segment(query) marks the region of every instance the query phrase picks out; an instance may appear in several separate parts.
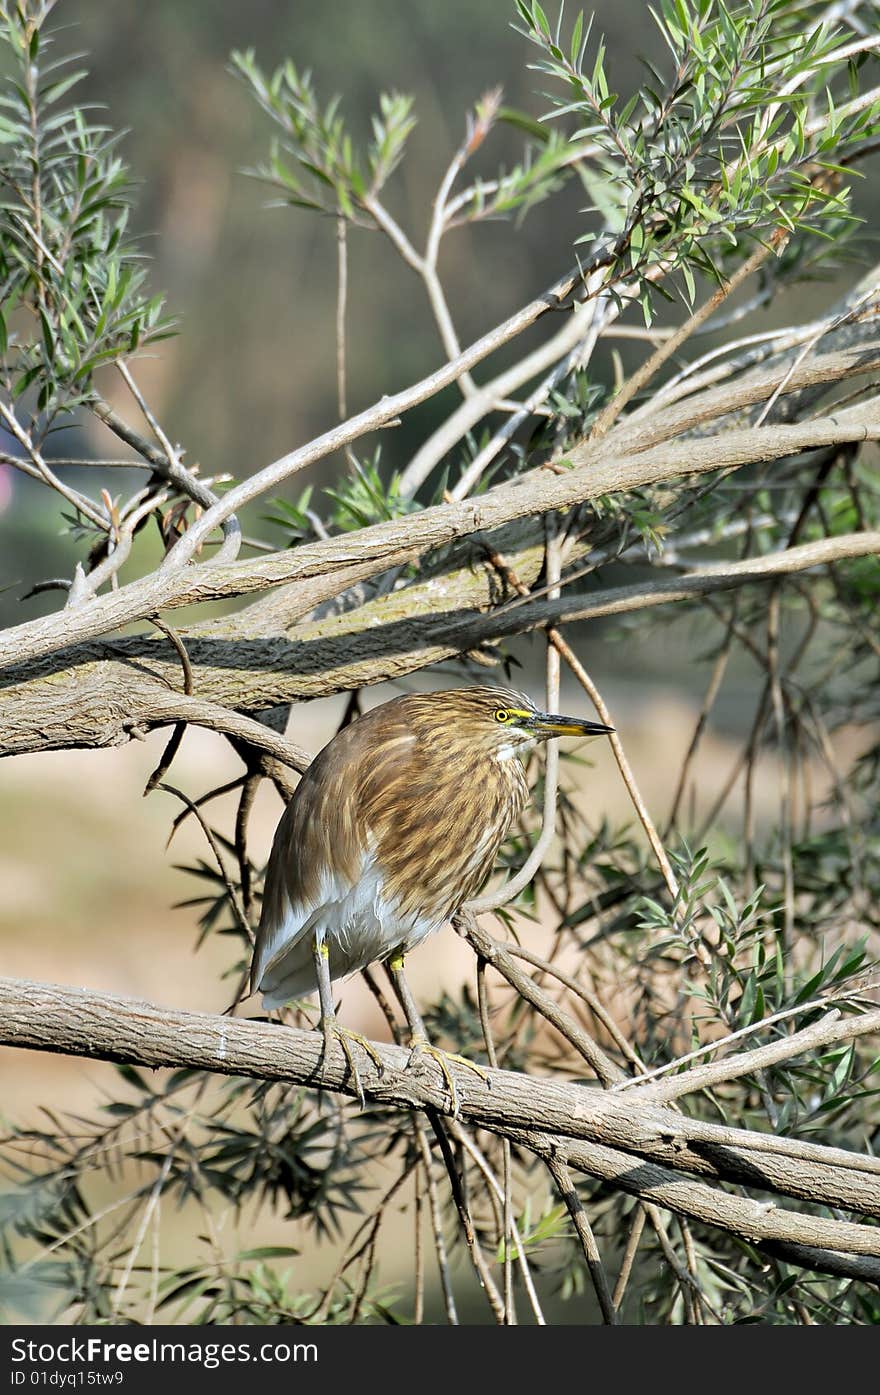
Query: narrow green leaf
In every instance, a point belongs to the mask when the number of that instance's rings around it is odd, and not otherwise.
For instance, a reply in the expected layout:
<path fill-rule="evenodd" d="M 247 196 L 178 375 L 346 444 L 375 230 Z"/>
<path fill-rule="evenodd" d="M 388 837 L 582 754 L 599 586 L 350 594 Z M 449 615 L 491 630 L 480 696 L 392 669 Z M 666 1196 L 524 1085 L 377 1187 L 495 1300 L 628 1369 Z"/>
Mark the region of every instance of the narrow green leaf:
<path fill-rule="evenodd" d="M 570 53 L 572 67 L 578 68 L 578 59 L 583 28 L 583 12 L 579 11 L 574 23 L 571 40 Z"/>

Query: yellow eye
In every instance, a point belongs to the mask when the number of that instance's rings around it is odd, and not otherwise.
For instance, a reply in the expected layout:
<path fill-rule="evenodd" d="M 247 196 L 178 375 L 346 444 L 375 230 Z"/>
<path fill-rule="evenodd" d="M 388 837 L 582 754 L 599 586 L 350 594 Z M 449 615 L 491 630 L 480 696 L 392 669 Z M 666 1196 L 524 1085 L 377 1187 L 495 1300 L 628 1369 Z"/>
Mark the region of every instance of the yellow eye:
<path fill-rule="evenodd" d="M 494 717 L 497 722 L 504 723 L 508 722 L 511 714 L 505 709 L 497 709 L 494 714 Z"/>

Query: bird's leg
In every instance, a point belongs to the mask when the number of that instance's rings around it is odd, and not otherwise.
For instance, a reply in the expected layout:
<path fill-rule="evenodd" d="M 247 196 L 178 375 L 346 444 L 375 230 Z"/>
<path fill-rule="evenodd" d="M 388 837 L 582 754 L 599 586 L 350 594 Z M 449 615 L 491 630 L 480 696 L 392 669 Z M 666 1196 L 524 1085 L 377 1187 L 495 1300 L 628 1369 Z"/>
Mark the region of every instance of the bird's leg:
<path fill-rule="evenodd" d="M 360 1075 L 351 1044 L 355 1041 L 372 1060 L 380 1077 L 384 1074 L 384 1064 L 371 1043 L 361 1034 L 342 1027 L 337 1022 L 333 1001 L 332 986 L 329 969 L 329 947 L 324 940 L 316 936 L 313 949 L 320 1004 L 321 1027 L 324 1042 L 321 1060 L 327 1059 L 331 1041 L 335 1038 L 341 1046 L 349 1068 L 361 1108 L 365 1107 L 365 1097 Z"/>
<path fill-rule="evenodd" d="M 432 1045 L 403 971 L 404 959 L 403 954 L 398 953 L 387 962 L 387 969 L 394 989 L 406 1017 L 411 1036 L 411 1050 L 408 1065 L 412 1064 L 420 1053 L 430 1054 L 436 1061 L 442 1073 L 449 1092 L 453 1117 L 458 1119 L 460 1112 L 460 1102 L 455 1080 L 449 1066 L 450 1061 L 458 1063 L 470 1069 L 488 1083 L 489 1075 L 483 1068 L 459 1054 L 446 1052 Z"/>

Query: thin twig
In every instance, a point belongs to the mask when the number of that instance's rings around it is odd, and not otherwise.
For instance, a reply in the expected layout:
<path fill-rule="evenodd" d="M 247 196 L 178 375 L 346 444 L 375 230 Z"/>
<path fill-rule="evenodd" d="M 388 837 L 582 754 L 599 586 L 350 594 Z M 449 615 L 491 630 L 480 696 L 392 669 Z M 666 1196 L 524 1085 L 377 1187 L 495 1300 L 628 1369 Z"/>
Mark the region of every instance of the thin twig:
<path fill-rule="evenodd" d="M 336 344 L 337 402 L 337 412 L 339 420 L 344 420 L 347 415 L 346 392 L 346 318 L 348 271 L 347 248 L 347 225 L 344 217 L 340 216 L 336 219 L 337 271 Z"/>
<path fill-rule="evenodd" d="M 160 785 L 172 763 L 183 738 L 186 728 L 186 722 L 177 722 L 159 763 L 150 776 L 143 791 L 145 797 Z M 184 678 L 184 692 L 186 696 L 192 696 L 194 689 L 193 673 L 185 645 L 178 633 L 158 616 L 153 616 L 151 621 L 172 643 L 180 659 Z"/>
<path fill-rule="evenodd" d="M 632 1273 L 636 1255 L 645 1224 L 646 1214 L 643 1206 L 639 1203 L 634 1209 L 617 1279 L 612 1296 L 612 1305 L 619 1314 Z"/>
<path fill-rule="evenodd" d="M 547 1167 L 567 1208 L 581 1245 L 605 1324 L 617 1325 L 619 1320 L 596 1241 L 585 1210 L 564 1160 L 560 1156 L 546 1159 Z"/>
<path fill-rule="evenodd" d="M 555 835 L 559 758 L 557 742 L 553 741 L 546 745 L 544 781 L 544 802 L 541 832 L 523 866 L 499 888 L 472 899 L 465 908 L 470 914 L 498 909 L 511 901 L 533 880 Z M 560 594 L 559 581 L 561 573 L 561 546 L 551 514 L 546 521 L 546 568 L 551 604 Z M 546 656 L 546 695 L 547 711 L 554 712 L 558 710 L 559 694 L 559 657 L 553 644 L 548 642 Z"/>
<path fill-rule="evenodd" d="M 582 270 L 578 268 L 560 278 L 541 295 L 465 349 L 462 354 L 403 391 L 382 398 L 380 402 L 324 433 L 305 446 L 284 456 L 233 488 L 183 535 L 166 560 L 168 567 L 177 570 L 189 561 L 204 538 L 217 526 L 246 503 L 275 488 L 293 474 L 366 434 L 382 427 L 458 379 L 461 374 L 523 332 L 539 318 L 567 297 L 581 281 Z"/>
<path fill-rule="evenodd" d="M 621 1031 L 613 1017 L 596 994 L 588 989 L 573 976 L 563 971 L 549 959 L 539 956 L 532 951 L 511 941 L 502 946 L 512 957 L 521 959 L 557 980 L 580 998 L 595 1016 L 609 1034 L 620 1051 L 640 1073 L 644 1073 L 645 1068 L 638 1054 Z"/>
<path fill-rule="evenodd" d="M 417 1145 L 421 1156 L 428 1194 L 435 1250 L 437 1261 L 447 1320 L 450 1325 L 458 1325 L 458 1320 L 454 1296 L 450 1277 L 448 1259 L 442 1225 L 442 1217 L 437 1189 L 433 1171 L 433 1163 L 424 1125 L 418 1116 L 414 1116 L 413 1124 Z"/>
<path fill-rule="evenodd" d="M 248 920 L 236 889 L 229 876 L 215 837 L 194 801 L 182 791 L 163 782 L 156 787 L 171 794 L 187 805 L 199 824 L 213 853 L 229 899 L 230 904 L 240 929 L 248 942 L 253 945 L 254 931 Z"/>
<path fill-rule="evenodd" d="M 758 269 L 772 252 L 776 252 L 790 235 L 788 231 L 780 228 L 773 233 L 766 244 L 762 243 L 710 297 L 667 339 L 655 351 L 628 380 L 597 417 L 590 431 L 590 439 L 597 440 L 607 434 L 626 406 L 650 381 L 659 369 L 677 350 L 754 271 Z"/>
<path fill-rule="evenodd" d="M 146 401 L 124 360 L 119 360 L 115 365 L 133 396 L 160 445 L 162 451 L 148 455 L 155 468 L 184 493 L 202 507 L 209 509 L 220 504 L 220 498 L 183 466 L 180 450 L 173 445 Z M 221 522 L 223 540 L 218 552 L 212 560 L 214 564 L 233 562 L 238 555 L 241 543 L 241 528 L 235 513 L 229 511 Z M 112 410 L 103 411 L 99 408 L 95 411 L 107 425 L 121 435 L 120 420 Z M 133 440 L 130 431 L 123 439 Z"/>
<path fill-rule="evenodd" d="M 717 697 L 723 683 L 733 646 L 735 619 L 738 609 L 738 597 L 735 596 L 727 626 L 727 632 L 716 657 L 695 727 L 680 770 L 665 831 L 666 838 L 675 827 L 681 801 L 686 787 L 688 776 Z"/>
<path fill-rule="evenodd" d="M 424 1260 L 424 1245 L 422 1232 L 423 1218 L 423 1204 L 422 1173 L 419 1169 L 415 1174 L 414 1189 L 414 1244 L 413 1321 L 413 1326 L 420 1326 L 424 1317 L 424 1297 L 425 1283 Z"/>
<path fill-rule="evenodd" d="M 524 1245 L 515 1218 L 511 1215 L 511 1239 L 522 1282 L 537 1325 L 543 1326 L 547 1323 L 536 1291 Z M 452 1121 L 451 1131 L 464 1150 L 468 1152 L 485 1178 L 488 1185 L 491 1198 L 503 1203 L 504 1190 L 484 1154 L 474 1141 L 473 1135 L 461 1125 L 459 1121 Z"/>
<path fill-rule="evenodd" d="M 472 914 L 462 909 L 453 918 L 452 923 L 457 932 L 504 977 L 523 999 L 537 1009 L 584 1058 L 590 1065 L 602 1083 L 607 1084 L 622 1078 L 623 1073 L 618 1065 L 599 1047 L 574 1018 L 528 975 L 521 971 L 505 948 L 480 926 Z"/>
<path fill-rule="evenodd" d="M 649 842 L 671 897 L 675 900 L 678 895 L 678 883 L 652 818 L 638 787 L 618 733 L 613 729 L 608 737 L 626 788 Z M 551 634 L 552 641 L 566 660 L 569 667 L 590 697 L 601 721 L 605 724 L 614 727 L 611 715 L 592 679 L 562 636 L 555 629 Z"/>
<path fill-rule="evenodd" d="M 510 1244 L 512 1233 L 512 1178 L 510 1144 L 508 1138 L 502 1138 L 503 1203 L 503 1229 L 501 1238 L 503 1258 L 504 1321 L 506 1325 L 515 1325 L 516 1315 L 512 1275 L 512 1248 Z M 485 970 L 487 962 L 480 957 L 477 962 L 477 973 L 478 1005 L 485 1047 L 490 1066 L 498 1069 L 498 1060 L 491 1028 Z"/>

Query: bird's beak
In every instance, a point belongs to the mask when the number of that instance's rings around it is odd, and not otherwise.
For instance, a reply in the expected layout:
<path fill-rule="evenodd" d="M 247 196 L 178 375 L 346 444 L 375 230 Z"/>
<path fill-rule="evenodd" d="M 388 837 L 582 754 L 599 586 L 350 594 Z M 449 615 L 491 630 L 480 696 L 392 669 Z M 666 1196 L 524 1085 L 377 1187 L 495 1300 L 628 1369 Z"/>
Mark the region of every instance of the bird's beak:
<path fill-rule="evenodd" d="M 603 724 L 566 716 L 538 712 L 533 715 L 528 723 L 539 737 L 547 739 L 559 736 L 596 736 L 614 732 L 614 728 Z"/>

